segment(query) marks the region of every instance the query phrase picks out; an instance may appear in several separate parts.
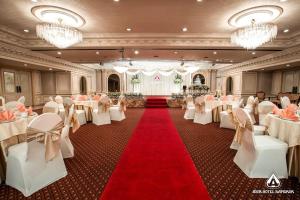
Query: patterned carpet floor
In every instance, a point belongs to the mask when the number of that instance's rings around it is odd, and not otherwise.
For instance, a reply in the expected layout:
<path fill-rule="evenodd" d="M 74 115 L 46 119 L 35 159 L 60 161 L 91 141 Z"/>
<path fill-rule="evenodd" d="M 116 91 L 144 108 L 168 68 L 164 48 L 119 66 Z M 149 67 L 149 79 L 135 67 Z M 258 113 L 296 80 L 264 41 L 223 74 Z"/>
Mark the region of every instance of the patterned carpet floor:
<path fill-rule="evenodd" d="M 65 160 L 68 176 L 35 193 L 27 199 L 48 199 L 81 200 L 85 199 L 92 200 L 98 199 L 109 179 L 122 154 L 122 153 L 143 113 L 144 109 L 128 109 L 126 114 L 127 119 L 121 122 L 113 122 L 112 124 L 98 127 L 92 124 L 84 125 L 76 133 L 69 135 L 72 141 L 75 149 L 75 157 L 70 159 Z M 288 199 L 293 200 L 300 199 L 300 185 L 296 179 L 292 179 L 284 180 L 281 189 L 293 189 L 295 194 L 276 194 L 261 195 L 252 193 L 252 189 L 266 189 L 265 184 L 265 179 L 249 179 L 243 173 L 233 162 L 235 151 L 229 148 L 233 138 L 234 131 L 225 129 L 220 129 L 216 123 L 203 126 L 183 119 L 184 110 L 179 109 L 169 109 L 173 121 L 203 181 L 206 186 L 211 197 L 216 200 L 257 199 L 277 200 Z M 4 185 L 0 185 L 0 200 L 5 199 L 25 199 L 19 191 Z"/>
<path fill-rule="evenodd" d="M 192 121 L 183 119 L 184 111 L 179 109 L 169 109 L 173 121 L 186 147 L 189 152 L 200 175 L 206 186 L 211 197 L 216 200 L 227 200 L 231 199 L 234 200 L 241 199 L 282 200 L 286 199 L 293 200 L 300 199 L 300 185 L 297 181 L 297 179 L 293 179 L 283 180 L 281 189 L 294 190 L 295 194 L 269 194 L 265 195 L 252 193 L 253 190 L 262 190 L 267 189 L 265 185 L 266 179 L 250 179 L 239 169 L 233 161 L 236 151 L 229 148 L 234 136 L 234 131 L 232 130 L 219 128 L 219 123 L 214 123 L 207 125 L 194 124 Z"/>

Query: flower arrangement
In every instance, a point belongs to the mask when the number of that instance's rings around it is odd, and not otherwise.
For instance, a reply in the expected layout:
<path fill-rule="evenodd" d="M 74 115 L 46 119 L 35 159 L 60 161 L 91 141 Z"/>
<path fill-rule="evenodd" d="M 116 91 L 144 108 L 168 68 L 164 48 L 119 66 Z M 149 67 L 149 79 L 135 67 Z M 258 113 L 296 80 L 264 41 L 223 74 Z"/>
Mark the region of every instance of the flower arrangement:
<path fill-rule="evenodd" d="M 121 94 L 120 92 L 108 92 L 107 95 L 109 98 L 114 99 L 118 99 Z"/>
<path fill-rule="evenodd" d="M 184 95 L 180 93 L 172 93 L 171 96 L 172 99 L 183 99 L 184 97 Z"/>
<path fill-rule="evenodd" d="M 126 93 L 123 95 L 127 98 L 125 99 L 142 99 L 143 97 L 142 93 Z"/>
<path fill-rule="evenodd" d="M 139 84 L 140 83 L 140 79 L 139 79 L 138 75 L 133 75 L 131 79 L 131 83 L 134 84 Z"/>
<path fill-rule="evenodd" d="M 178 74 L 175 75 L 174 83 L 177 84 L 181 84 L 183 81 L 182 76 Z"/>

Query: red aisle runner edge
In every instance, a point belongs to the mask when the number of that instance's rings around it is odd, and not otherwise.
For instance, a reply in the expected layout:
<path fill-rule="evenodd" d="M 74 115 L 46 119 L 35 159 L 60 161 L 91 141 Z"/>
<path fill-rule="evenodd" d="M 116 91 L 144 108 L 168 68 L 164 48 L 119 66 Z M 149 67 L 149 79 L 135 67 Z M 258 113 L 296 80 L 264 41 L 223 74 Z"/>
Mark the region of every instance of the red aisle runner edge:
<path fill-rule="evenodd" d="M 203 200 L 210 199 L 209 195 L 196 169 L 192 160 L 179 136 L 175 127 L 170 117 L 167 109 L 146 109 L 118 163 L 113 173 L 100 198 L 102 200 L 152 200 Z"/>

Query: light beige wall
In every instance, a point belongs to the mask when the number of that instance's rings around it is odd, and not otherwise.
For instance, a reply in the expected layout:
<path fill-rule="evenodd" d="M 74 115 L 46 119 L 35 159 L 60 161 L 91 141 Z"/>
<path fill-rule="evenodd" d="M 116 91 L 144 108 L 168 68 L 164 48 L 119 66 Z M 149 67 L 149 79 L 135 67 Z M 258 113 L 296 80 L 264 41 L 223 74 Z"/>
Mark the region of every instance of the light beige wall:
<path fill-rule="evenodd" d="M 71 73 L 69 72 L 57 72 L 55 73 L 56 83 L 56 94 L 65 95 L 70 95 L 71 93 Z"/>
<path fill-rule="evenodd" d="M 272 86 L 272 72 L 258 72 L 257 75 L 257 91 L 261 91 L 265 92 L 266 96 L 267 95 L 271 94 Z"/>
<path fill-rule="evenodd" d="M 43 72 L 45 71 L 41 72 L 42 82 L 42 91 L 43 95 L 55 95 L 56 93 L 56 83 L 55 72 Z"/>
<path fill-rule="evenodd" d="M 300 69 L 298 70 L 296 70 L 284 71 L 282 75 L 282 81 L 283 79 L 282 86 L 282 92 L 292 92 L 292 88 L 297 86 L 298 88 L 298 92 L 300 92 L 300 88 L 299 90 L 300 84 Z"/>

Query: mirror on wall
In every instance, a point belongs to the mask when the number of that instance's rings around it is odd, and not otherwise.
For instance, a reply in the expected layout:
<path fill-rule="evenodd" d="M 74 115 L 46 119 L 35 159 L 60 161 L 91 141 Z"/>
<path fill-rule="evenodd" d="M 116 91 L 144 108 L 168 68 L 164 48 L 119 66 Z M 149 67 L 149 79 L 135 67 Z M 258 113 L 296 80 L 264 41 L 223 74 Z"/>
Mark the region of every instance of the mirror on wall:
<path fill-rule="evenodd" d="M 228 95 L 232 94 L 233 90 L 233 81 L 232 77 L 228 77 L 226 81 L 226 95 Z"/>
<path fill-rule="evenodd" d="M 86 95 L 87 93 L 87 82 L 86 77 L 82 76 L 80 79 L 80 94 L 82 95 Z"/>
<path fill-rule="evenodd" d="M 120 92 L 120 79 L 118 75 L 116 74 L 111 74 L 108 78 L 108 92 Z"/>
<path fill-rule="evenodd" d="M 195 74 L 193 77 L 193 83 L 194 85 L 198 85 L 205 84 L 205 77 L 201 74 Z"/>

